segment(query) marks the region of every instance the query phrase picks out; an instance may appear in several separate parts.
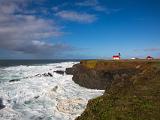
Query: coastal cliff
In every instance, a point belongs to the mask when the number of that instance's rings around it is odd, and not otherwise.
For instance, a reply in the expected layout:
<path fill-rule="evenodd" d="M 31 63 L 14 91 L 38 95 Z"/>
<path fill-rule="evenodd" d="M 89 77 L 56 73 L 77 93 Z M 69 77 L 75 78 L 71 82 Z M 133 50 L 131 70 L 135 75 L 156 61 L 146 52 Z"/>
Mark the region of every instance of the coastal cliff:
<path fill-rule="evenodd" d="M 146 61 L 142 60 L 130 61 L 115 61 L 89 60 L 87 61 L 81 61 L 80 64 L 76 64 L 71 68 L 66 69 L 66 74 L 73 74 L 73 81 L 78 84 L 84 87 L 95 89 L 104 89 L 105 91 L 104 95 L 89 101 L 86 110 L 82 114 L 77 120 L 160 120 L 160 101 L 159 103 L 160 97 L 160 61 Z"/>

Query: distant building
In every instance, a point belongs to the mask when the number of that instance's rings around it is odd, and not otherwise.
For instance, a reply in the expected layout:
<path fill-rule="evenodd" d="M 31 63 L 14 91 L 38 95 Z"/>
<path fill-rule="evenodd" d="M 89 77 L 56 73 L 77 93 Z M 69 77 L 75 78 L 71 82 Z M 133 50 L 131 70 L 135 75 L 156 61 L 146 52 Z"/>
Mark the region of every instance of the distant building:
<path fill-rule="evenodd" d="M 114 61 L 115 60 L 120 60 L 120 56 L 118 55 L 116 55 L 112 57 Z"/>
<path fill-rule="evenodd" d="M 140 59 L 136 57 L 132 57 L 134 58 L 130 58 L 133 60 Z"/>
<path fill-rule="evenodd" d="M 150 56 L 147 56 L 146 59 L 148 60 L 152 60 L 154 58 Z"/>
<path fill-rule="evenodd" d="M 133 57 L 134 58 L 130 58 L 133 60 L 137 59 Z"/>

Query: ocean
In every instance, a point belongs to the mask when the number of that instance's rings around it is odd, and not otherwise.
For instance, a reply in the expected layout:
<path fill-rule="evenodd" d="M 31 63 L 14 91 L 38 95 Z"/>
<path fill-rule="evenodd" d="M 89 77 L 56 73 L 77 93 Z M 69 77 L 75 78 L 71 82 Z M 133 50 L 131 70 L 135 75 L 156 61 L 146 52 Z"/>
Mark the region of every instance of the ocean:
<path fill-rule="evenodd" d="M 80 86 L 72 81 L 72 75 L 60 74 L 55 71 L 65 71 L 66 68 L 71 67 L 76 64 L 80 62 L 77 60 L 0 60 L 0 120 L 73 120 L 82 113 L 85 109 L 89 99 L 94 98 L 103 94 L 104 90 L 98 90 L 88 89 Z"/>
<path fill-rule="evenodd" d="M 44 60 L 42 59 L 38 60 L 34 59 L 36 60 L 0 60 L 0 67 L 14 66 L 21 65 L 32 65 L 45 64 L 54 63 L 67 62 L 72 61 L 73 62 L 77 62 L 81 60 L 75 59 L 57 59 L 53 60 L 47 59 L 49 60 Z"/>

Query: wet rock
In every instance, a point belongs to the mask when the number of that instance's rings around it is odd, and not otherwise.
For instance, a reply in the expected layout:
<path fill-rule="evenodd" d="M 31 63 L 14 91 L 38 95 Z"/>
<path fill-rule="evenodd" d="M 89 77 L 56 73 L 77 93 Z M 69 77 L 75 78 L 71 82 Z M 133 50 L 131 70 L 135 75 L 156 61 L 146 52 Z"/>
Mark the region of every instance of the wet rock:
<path fill-rule="evenodd" d="M 58 88 L 58 86 L 56 86 L 51 90 L 55 92 L 56 92 Z"/>
<path fill-rule="evenodd" d="M 6 107 L 5 106 L 4 104 L 3 106 L 3 101 L 1 97 L 0 99 L 0 110 Z"/>
<path fill-rule="evenodd" d="M 45 116 L 40 116 L 35 119 L 36 120 L 44 120 Z"/>
<path fill-rule="evenodd" d="M 21 80 L 19 79 L 13 79 L 8 82 L 16 82 Z"/>
<path fill-rule="evenodd" d="M 33 116 L 29 118 L 32 120 L 44 120 L 45 118 L 45 116 Z"/>
<path fill-rule="evenodd" d="M 41 74 L 37 74 L 34 76 L 41 77 Z"/>
<path fill-rule="evenodd" d="M 75 66 L 74 64 L 72 68 L 66 68 L 66 72 L 65 70 L 66 74 L 71 75 L 82 73 L 88 70 L 86 69 L 88 68 L 86 68 L 80 64 L 76 64 Z"/>
<path fill-rule="evenodd" d="M 24 102 L 26 104 L 31 104 L 31 101 L 29 100 Z"/>
<path fill-rule="evenodd" d="M 43 76 L 47 77 L 48 75 L 49 74 L 46 73 L 42 74 Z"/>
<path fill-rule="evenodd" d="M 51 78 L 52 77 L 54 76 L 52 74 L 48 72 L 48 74 Z"/>
<path fill-rule="evenodd" d="M 56 70 L 58 71 L 54 71 L 54 72 L 59 74 L 64 75 L 65 72 L 61 70 Z"/>
<path fill-rule="evenodd" d="M 53 75 L 52 74 L 48 72 L 48 73 L 41 74 L 44 76 L 47 77 L 53 77 Z"/>
<path fill-rule="evenodd" d="M 62 66 L 58 66 L 55 68 L 62 68 Z"/>
<path fill-rule="evenodd" d="M 11 103 L 11 100 L 7 100 L 8 103 Z"/>
<path fill-rule="evenodd" d="M 36 96 L 33 98 L 37 99 L 41 96 Z"/>
<path fill-rule="evenodd" d="M 73 75 L 74 71 L 74 69 L 72 68 L 66 68 L 66 72 L 65 70 L 66 74 L 71 75 Z"/>

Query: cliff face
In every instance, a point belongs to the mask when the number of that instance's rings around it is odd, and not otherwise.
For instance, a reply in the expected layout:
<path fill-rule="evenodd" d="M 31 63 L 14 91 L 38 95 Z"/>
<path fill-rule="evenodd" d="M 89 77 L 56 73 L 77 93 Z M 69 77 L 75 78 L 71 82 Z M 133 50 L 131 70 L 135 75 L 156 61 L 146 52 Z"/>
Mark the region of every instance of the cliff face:
<path fill-rule="evenodd" d="M 160 101 L 159 103 L 160 97 L 160 61 L 81 61 L 81 63 L 76 65 L 66 71 L 70 74 L 73 74 L 73 80 L 80 85 L 86 87 L 90 88 L 105 89 L 104 95 L 95 99 L 90 100 L 85 111 L 81 116 L 76 119 L 79 120 L 160 120 Z"/>
<path fill-rule="evenodd" d="M 105 88 L 110 86 L 112 81 L 118 79 L 126 79 L 131 77 L 141 71 L 145 64 L 144 62 L 129 62 L 125 61 L 121 62 L 117 61 L 81 61 L 80 64 L 77 64 L 75 65 L 71 68 L 66 69 L 66 73 L 68 74 L 72 74 L 73 76 L 73 81 L 78 84 L 84 87 L 88 88 L 97 89 L 102 89 L 104 90 L 107 89 Z"/>

